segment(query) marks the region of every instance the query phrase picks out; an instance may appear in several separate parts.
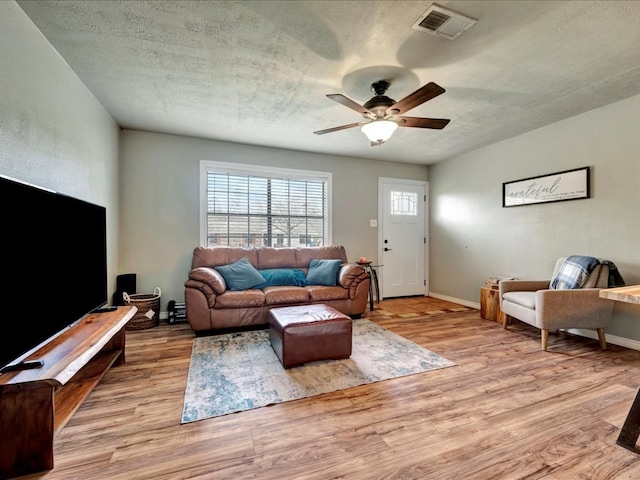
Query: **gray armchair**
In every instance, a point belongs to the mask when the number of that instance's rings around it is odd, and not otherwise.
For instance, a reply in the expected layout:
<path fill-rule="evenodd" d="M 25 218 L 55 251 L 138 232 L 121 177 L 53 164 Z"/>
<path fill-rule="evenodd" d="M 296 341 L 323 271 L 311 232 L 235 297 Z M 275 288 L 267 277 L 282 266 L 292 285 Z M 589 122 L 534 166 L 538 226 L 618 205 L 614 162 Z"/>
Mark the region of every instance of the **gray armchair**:
<path fill-rule="evenodd" d="M 551 289 L 551 280 L 504 280 L 499 283 L 499 298 L 501 309 L 504 315 L 502 326 L 506 329 L 512 317 L 541 329 L 541 348 L 546 352 L 548 343 L 548 333 L 559 329 L 576 328 L 593 329 L 597 331 L 602 350 L 607 350 L 604 329 L 611 323 L 613 302 L 599 297 L 599 290 L 608 287 L 609 279 L 609 265 L 602 263 L 594 267 L 582 288 L 568 289 Z M 551 279 L 555 278 L 567 257 L 562 257 L 557 260 Z"/>

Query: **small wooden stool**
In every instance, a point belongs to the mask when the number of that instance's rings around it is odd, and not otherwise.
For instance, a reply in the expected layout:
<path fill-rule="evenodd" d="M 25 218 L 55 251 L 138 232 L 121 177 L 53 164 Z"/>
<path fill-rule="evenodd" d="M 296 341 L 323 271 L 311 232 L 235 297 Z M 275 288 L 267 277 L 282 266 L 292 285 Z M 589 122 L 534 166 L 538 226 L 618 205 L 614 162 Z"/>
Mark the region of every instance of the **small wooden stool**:
<path fill-rule="evenodd" d="M 322 360 L 350 358 L 352 350 L 352 321 L 350 317 L 327 305 L 310 305 L 275 308 L 270 310 L 270 320 L 269 337 L 271 345 L 285 369 L 309 362 Z"/>

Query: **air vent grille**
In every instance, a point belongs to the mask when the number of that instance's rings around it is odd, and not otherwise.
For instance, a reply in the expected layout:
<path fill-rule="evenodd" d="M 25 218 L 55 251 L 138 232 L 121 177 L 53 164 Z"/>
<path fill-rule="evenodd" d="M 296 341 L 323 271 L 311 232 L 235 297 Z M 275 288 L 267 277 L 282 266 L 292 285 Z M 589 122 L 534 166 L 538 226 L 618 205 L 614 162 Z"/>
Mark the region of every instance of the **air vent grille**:
<path fill-rule="evenodd" d="M 421 21 L 420 20 L 419 26 L 430 30 L 435 31 L 442 26 L 451 18 L 450 16 L 440 12 L 433 10 Z"/>
<path fill-rule="evenodd" d="M 462 33 L 478 21 L 458 13 L 433 4 L 414 24 L 411 28 L 427 33 L 443 37 L 452 40 L 456 38 Z"/>

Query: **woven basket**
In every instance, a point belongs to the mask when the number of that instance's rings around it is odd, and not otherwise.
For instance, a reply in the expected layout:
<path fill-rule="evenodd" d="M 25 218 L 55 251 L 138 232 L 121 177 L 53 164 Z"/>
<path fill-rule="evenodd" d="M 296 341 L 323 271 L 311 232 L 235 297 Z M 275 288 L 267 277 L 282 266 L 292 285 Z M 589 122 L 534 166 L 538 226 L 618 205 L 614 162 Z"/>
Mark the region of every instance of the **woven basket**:
<path fill-rule="evenodd" d="M 159 316 L 161 291 L 159 287 L 155 287 L 153 294 L 132 294 L 130 295 L 125 292 L 122 293 L 124 305 L 129 305 L 136 306 L 138 310 L 127 324 L 125 330 L 136 330 L 147 329 L 159 325 Z"/>

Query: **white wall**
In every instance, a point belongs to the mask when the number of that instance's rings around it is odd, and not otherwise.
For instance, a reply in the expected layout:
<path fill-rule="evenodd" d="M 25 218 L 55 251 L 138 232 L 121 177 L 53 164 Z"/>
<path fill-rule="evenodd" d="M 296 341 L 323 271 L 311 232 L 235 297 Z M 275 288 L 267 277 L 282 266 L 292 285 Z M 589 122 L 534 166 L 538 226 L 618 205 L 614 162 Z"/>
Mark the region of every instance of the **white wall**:
<path fill-rule="evenodd" d="M 637 212 L 640 205 L 640 96 L 636 96 L 457 157 L 430 167 L 431 203 L 430 226 L 430 289 L 434 293 L 478 303 L 481 288 L 487 276 L 513 276 L 519 278 L 550 278 L 555 260 L 559 256 L 579 254 L 609 259 L 617 265 L 627 284 L 640 284 L 640 223 Z M 502 183 L 509 181 L 576 168 L 591 166 L 591 199 L 502 208 Z M 640 307 L 615 304 L 614 323 L 606 333 L 640 341 Z"/>
<path fill-rule="evenodd" d="M 52 189 L 106 207 L 108 227 L 108 263 L 110 295 L 114 289 L 118 258 L 118 157 L 119 127 L 13 0 L 3 1 L 0 5 L 0 115 L 0 173 L 27 182 Z"/>
<path fill-rule="evenodd" d="M 162 290 L 162 310 L 166 310 L 166 302 L 170 300 L 184 301 L 184 284 L 190 267 L 193 248 L 199 245 L 199 173 L 200 159 L 331 172 L 333 186 L 332 235 L 333 244 L 344 245 L 351 261 L 363 256 L 377 260 L 377 228 L 370 227 L 369 220 L 377 218 L 378 177 L 424 180 L 428 178 L 428 167 L 354 158 L 324 155 L 177 136 L 126 130 L 121 132 L 122 190 L 121 245 L 121 273 L 137 273 L 137 292 L 152 292 L 156 285 Z"/>

